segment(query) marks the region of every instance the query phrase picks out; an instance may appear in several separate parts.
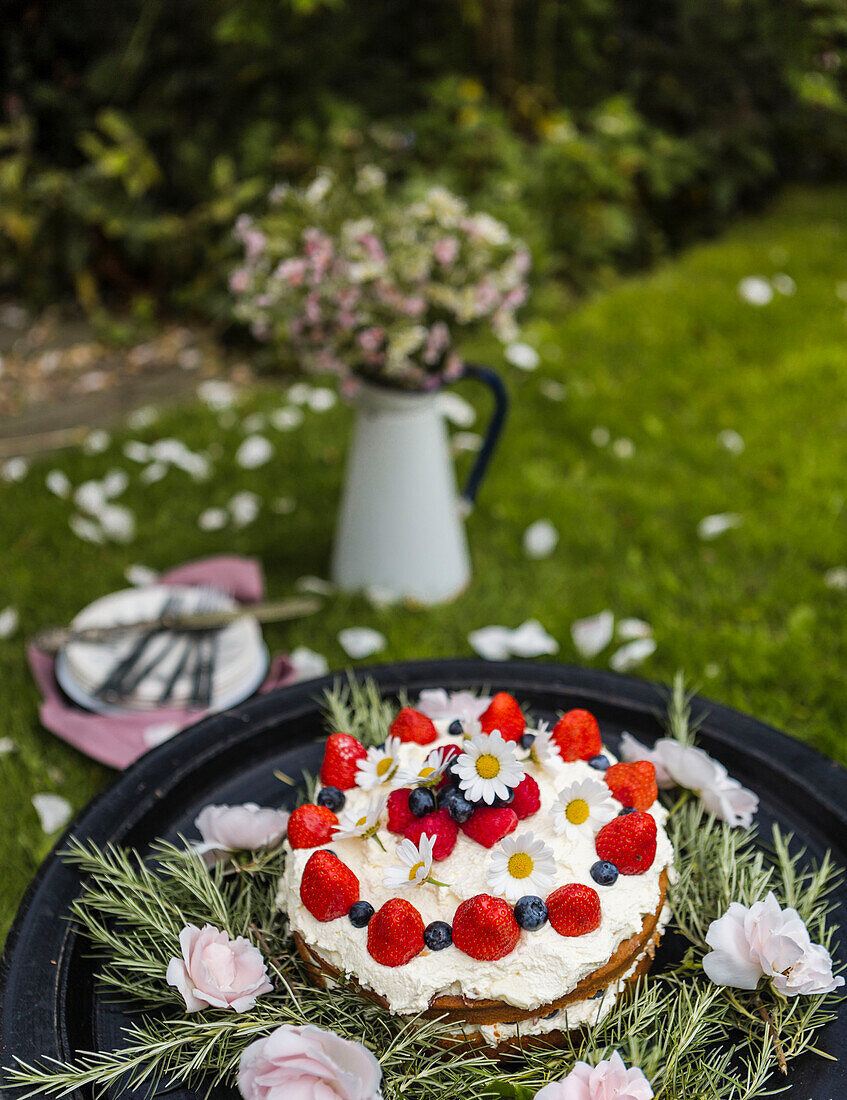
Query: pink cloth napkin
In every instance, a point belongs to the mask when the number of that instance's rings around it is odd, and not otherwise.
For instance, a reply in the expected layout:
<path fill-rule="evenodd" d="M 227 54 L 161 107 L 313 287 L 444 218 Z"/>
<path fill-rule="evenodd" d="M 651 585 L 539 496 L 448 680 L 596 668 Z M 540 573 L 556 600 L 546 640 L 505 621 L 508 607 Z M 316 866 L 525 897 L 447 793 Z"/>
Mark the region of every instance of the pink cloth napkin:
<path fill-rule="evenodd" d="M 122 769 L 177 731 L 197 722 L 206 712 L 166 708 L 143 714 L 99 715 L 82 709 L 66 698 L 55 679 L 55 657 L 30 644 L 28 658 L 33 675 L 44 697 L 39 713 L 44 726 L 83 753 L 116 769 Z M 248 604 L 260 601 L 265 594 L 261 566 L 255 559 L 232 555 L 222 555 L 186 563 L 160 576 L 160 582 L 191 585 L 211 585 L 228 593 L 240 602 Z M 292 682 L 296 678 L 294 669 L 286 657 L 279 655 L 272 658 L 268 674 L 258 691 L 263 693 Z"/>

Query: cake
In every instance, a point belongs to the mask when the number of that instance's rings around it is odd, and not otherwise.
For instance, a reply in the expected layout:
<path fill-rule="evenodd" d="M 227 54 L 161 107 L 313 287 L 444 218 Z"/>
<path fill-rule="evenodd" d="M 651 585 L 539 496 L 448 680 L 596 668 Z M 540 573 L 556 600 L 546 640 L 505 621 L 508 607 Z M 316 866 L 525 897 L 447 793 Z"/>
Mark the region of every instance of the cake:
<path fill-rule="evenodd" d="M 314 802 L 298 807 L 290 820 L 278 900 L 314 982 L 344 982 L 397 1015 L 442 1019 L 457 1040 L 501 1052 L 533 1038 L 556 1043 L 567 1033 L 602 1019 L 633 980 L 648 970 L 667 919 L 666 891 L 674 857 L 651 763 L 621 764 L 603 744 L 595 716 L 580 708 L 562 715 L 553 727 L 525 716 L 516 700 L 502 691 L 492 698 L 432 691 L 399 712 L 383 745 L 368 748 L 341 730 L 330 734 Z"/>

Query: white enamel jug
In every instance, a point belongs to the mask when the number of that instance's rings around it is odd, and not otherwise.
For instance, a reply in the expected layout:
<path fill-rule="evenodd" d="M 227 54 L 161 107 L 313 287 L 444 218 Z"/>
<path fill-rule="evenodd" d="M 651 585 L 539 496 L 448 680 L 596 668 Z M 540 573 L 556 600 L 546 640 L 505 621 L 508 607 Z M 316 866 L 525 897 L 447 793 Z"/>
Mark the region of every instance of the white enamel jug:
<path fill-rule="evenodd" d="M 467 366 L 463 375 L 486 383 L 495 395 L 495 411 L 465 489 L 459 498 L 443 416 L 436 403 L 436 393 L 413 393 L 365 383 L 360 390 L 333 553 L 331 574 L 336 585 L 345 592 L 379 588 L 397 598 L 425 604 L 447 601 L 459 595 L 470 581 L 471 569 L 463 518 L 470 509 L 500 434 L 509 404 L 501 379 L 487 368 Z"/>

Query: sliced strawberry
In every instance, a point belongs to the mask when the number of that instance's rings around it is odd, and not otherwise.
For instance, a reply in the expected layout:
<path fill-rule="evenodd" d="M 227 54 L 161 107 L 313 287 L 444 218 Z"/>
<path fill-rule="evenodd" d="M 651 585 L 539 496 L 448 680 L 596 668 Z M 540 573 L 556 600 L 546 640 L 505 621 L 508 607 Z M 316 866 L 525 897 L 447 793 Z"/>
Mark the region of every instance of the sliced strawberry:
<path fill-rule="evenodd" d="M 461 826 L 464 833 L 472 839 L 484 847 L 491 848 L 506 836 L 516 829 L 518 822 L 518 817 L 511 807 L 481 807 L 476 810 L 468 821 Z"/>
<path fill-rule="evenodd" d="M 658 797 L 655 768 L 651 762 L 642 760 L 629 763 L 619 763 L 611 766 L 605 773 L 605 780 L 614 797 L 625 807 L 631 807 L 641 811 L 649 809 Z"/>
<path fill-rule="evenodd" d="M 404 707 L 399 712 L 390 727 L 390 734 L 403 742 L 412 742 L 420 744 L 429 744 L 438 738 L 438 731 L 430 718 L 422 713 L 410 707 Z"/>
<path fill-rule="evenodd" d="M 520 931 L 511 906 L 501 898 L 480 894 L 461 903 L 454 914 L 452 933 L 454 945 L 465 954 L 477 960 L 494 961 L 503 958 L 514 950 L 519 938 Z"/>
<path fill-rule="evenodd" d="M 446 859 L 452 852 L 455 846 L 458 834 L 458 827 L 445 809 L 440 809 L 419 818 L 415 818 L 404 831 L 404 836 L 418 845 L 422 834 L 435 838 L 433 849 L 433 860 L 438 861 Z"/>
<path fill-rule="evenodd" d="M 331 852 L 322 850 L 313 853 L 306 862 L 300 884 L 300 899 L 307 910 L 319 921 L 327 922 L 346 915 L 354 903 L 359 900 L 359 882 L 355 874 Z"/>
<path fill-rule="evenodd" d="M 602 752 L 602 746 L 599 725 L 596 719 L 588 710 L 575 709 L 566 713 L 555 725 L 551 735 L 563 760 L 568 762 L 578 760 L 588 760 Z"/>
<path fill-rule="evenodd" d="M 615 865 L 622 875 L 637 875 L 645 873 L 653 865 L 657 847 L 657 828 L 654 818 L 648 813 L 636 811 L 615 818 L 600 829 L 595 838 L 595 848 L 599 858 Z"/>
<path fill-rule="evenodd" d="M 399 788 L 389 794 L 387 802 L 388 818 L 387 827 L 389 831 L 396 834 L 403 833 L 408 826 L 416 819 L 409 809 L 409 798 L 410 790 L 406 788 Z"/>
<path fill-rule="evenodd" d="M 492 698 L 491 702 L 480 718 L 480 722 L 483 732 L 488 734 L 498 729 L 505 741 L 518 742 L 525 731 L 526 725 L 524 716 L 519 705 L 513 696 L 505 692 L 499 692 Z"/>
<path fill-rule="evenodd" d="M 338 819 L 335 813 L 326 806 L 306 804 L 297 808 L 292 812 L 288 822 L 287 837 L 292 848 L 297 849 L 317 847 L 329 843 L 338 824 Z"/>
<path fill-rule="evenodd" d="M 419 913 L 411 903 L 402 898 L 391 898 L 374 915 L 369 922 L 367 945 L 371 957 L 384 966 L 394 967 L 405 964 L 421 952 L 424 946 L 424 923 Z"/>
<path fill-rule="evenodd" d="M 548 896 L 546 903 L 550 922 L 554 929 L 562 936 L 573 937 L 584 935 L 596 929 L 601 923 L 601 908 L 598 894 L 592 887 L 580 884 L 570 884 L 560 887 Z"/>
<path fill-rule="evenodd" d="M 537 781 L 527 774 L 514 790 L 514 798 L 510 806 L 520 821 L 537 813 L 540 808 L 540 793 Z"/>
<path fill-rule="evenodd" d="M 367 758 L 367 751 L 360 741 L 348 733 L 334 733 L 328 738 L 320 777 L 322 785 L 336 787 L 341 790 L 347 790 L 355 785 L 358 761 Z"/>

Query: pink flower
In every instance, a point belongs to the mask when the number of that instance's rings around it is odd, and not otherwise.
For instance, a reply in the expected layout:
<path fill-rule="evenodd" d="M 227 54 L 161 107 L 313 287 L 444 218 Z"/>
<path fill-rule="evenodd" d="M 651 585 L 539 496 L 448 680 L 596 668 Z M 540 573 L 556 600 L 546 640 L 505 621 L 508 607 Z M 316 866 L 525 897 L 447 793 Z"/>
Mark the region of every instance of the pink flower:
<path fill-rule="evenodd" d="M 400 304 L 401 312 L 408 316 L 419 316 L 425 311 L 426 305 L 425 299 L 419 295 L 415 295 L 402 300 Z"/>
<path fill-rule="evenodd" d="M 578 1061 L 571 1072 L 562 1080 L 549 1084 L 536 1093 L 534 1100 L 650 1100 L 655 1096 L 652 1087 L 640 1068 L 633 1067 L 628 1070 L 619 1053 L 615 1052 L 610 1059 L 601 1061 L 594 1068 L 585 1062 Z"/>
<path fill-rule="evenodd" d="M 451 265 L 454 261 L 458 253 L 459 247 L 457 240 L 452 237 L 439 239 L 433 246 L 433 254 L 438 263 L 446 267 Z"/>
<path fill-rule="evenodd" d="M 306 270 L 306 261 L 300 257 L 287 259 L 281 262 L 277 267 L 274 273 L 274 277 L 283 281 L 288 285 L 294 287 L 301 286 L 305 280 Z"/>
<path fill-rule="evenodd" d="M 361 331 L 357 336 L 357 340 L 361 348 L 367 352 L 376 352 L 382 347 L 385 341 L 385 330 L 378 326 L 371 326 Z"/>
<path fill-rule="evenodd" d="M 273 988 L 267 976 L 266 965 L 261 952 L 242 936 L 232 940 L 227 933 L 207 924 L 201 929 L 190 923 L 182 929 L 179 936 L 182 958 L 172 958 L 167 966 L 166 983 L 177 988 L 183 997 L 187 1012 L 195 1012 L 208 1007 L 229 1008 L 240 1013 L 252 1008 L 257 998 Z"/>
<path fill-rule="evenodd" d="M 283 1025 L 267 1036 L 251 1043 L 242 1053 L 238 1075 L 238 1087 L 245 1100 L 381 1100 L 382 1071 L 376 1057 L 362 1045 L 311 1025 L 301 1026 Z"/>
<path fill-rule="evenodd" d="M 450 343 L 450 333 L 446 324 L 442 322 L 436 322 L 429 331 L 422 355 L 424 363 L 428 365 L 433 365 L 439 360 Z"/>
<path fill-rule="evenodd" d="M 242 294 L 248 290 L 250 283 L 250 271 L 246 268 L 242 267 L 234 270 L 230 275 L 229 284 L 230 291 L 235 294 Z"/>
<path fill-rule="evenodd" d="M 464 363 L 461 357 L 456 353 L 452 353 L 447 359 L 444 367 L 443 374 L 444 379 L 448 381 L 454 381 L 461 377 L 464 369 Z"/>
<path fill-rule="evenodd" d="M 277 845 L 285 835 L 289 814 L 270 808 L 262 808 L 253 802 L 240 805 L 207 805 L 195 820 L 195 825 L 201 835 L 201 843 L 194 846 L 199 854 L 214 854 L 238 851 L 249 851 Z"/>
<path fill-rule="evenodd" d="M 376 262 L 380 263 L 385 261 L 385 252 L 378 238 L 373 233 L 366 233 L 359 236 L 358 241 L 364 250 L 368 258 Z"/>
<path fill-rule="evenodd" d="M 264 233 L 259 230 L 250 228 L 243 233 L 242 238 L 248 259 L 255 259 L 262 254 L 266 246 L 267 239 Z"/>
<path fill-rule="evenodd" d="M 477 309 L 479 313 L 484 314 L 490 313 L 497 307 L 500 302 L 500 294 L 492 280 L 486 277 L 479 282 L 475 289 L 475 294 Z"/>

